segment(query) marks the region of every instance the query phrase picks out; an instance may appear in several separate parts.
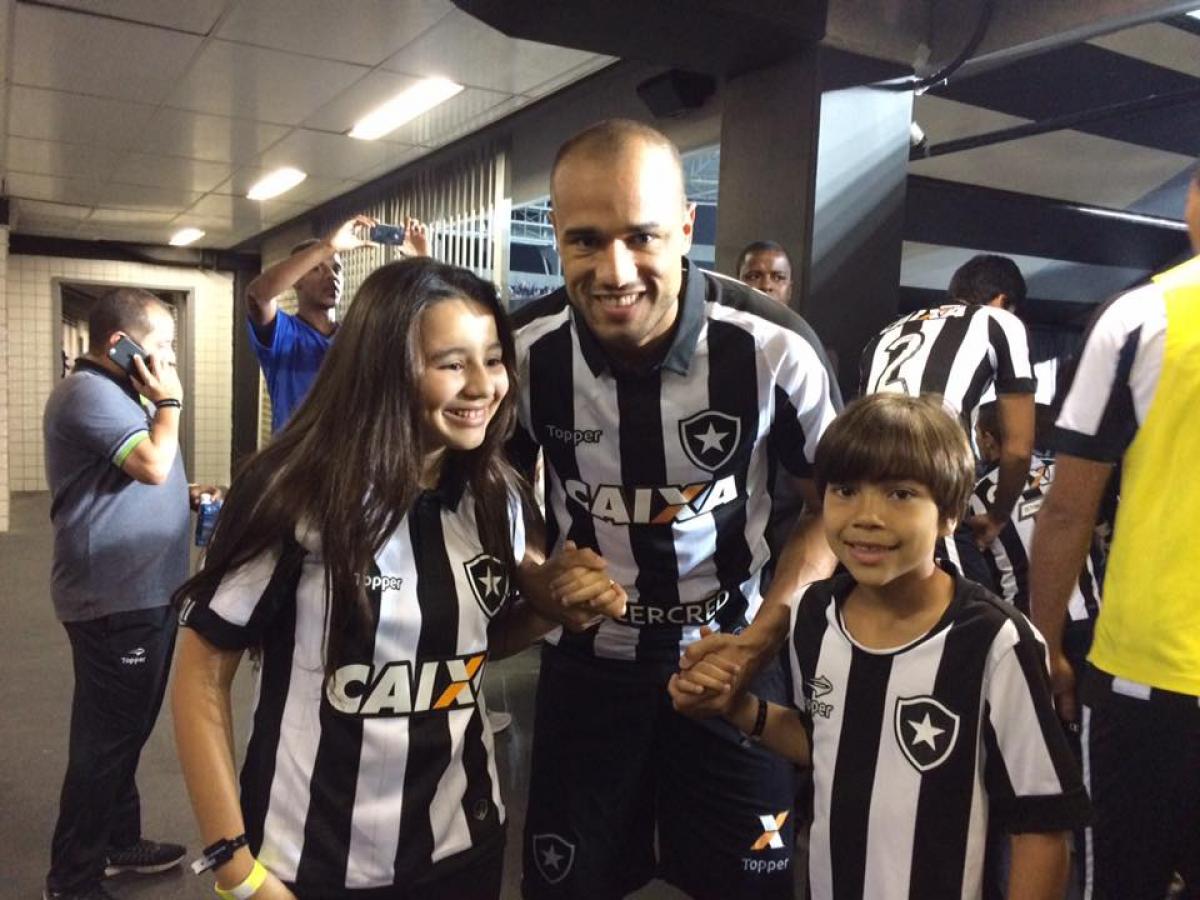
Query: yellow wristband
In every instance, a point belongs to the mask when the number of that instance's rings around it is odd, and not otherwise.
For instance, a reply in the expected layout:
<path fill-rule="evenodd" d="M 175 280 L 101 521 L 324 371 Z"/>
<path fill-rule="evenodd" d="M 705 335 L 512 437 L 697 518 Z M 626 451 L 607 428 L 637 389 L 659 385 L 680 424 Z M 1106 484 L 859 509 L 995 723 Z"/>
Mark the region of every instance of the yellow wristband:
<path fill-rule="evenodd" d="M 256 859 L 250 872 L 244 881 L 235 887 L 228 890 L 223 889 L 214 884 L 215 893 L 223 900 L 248 900 L 260 889 L 267 879 L 268 871 L 264 865 Z"/>

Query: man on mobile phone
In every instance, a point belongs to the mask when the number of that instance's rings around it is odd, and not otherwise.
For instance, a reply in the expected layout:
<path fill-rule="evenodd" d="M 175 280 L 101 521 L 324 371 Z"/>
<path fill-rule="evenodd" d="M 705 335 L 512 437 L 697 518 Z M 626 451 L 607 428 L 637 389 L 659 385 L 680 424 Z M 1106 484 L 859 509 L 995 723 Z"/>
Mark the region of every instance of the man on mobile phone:
<path fill-rule="evenodd" d="M 184 846 L 146 841 L 142 836 L 135 773 L 140 753 L 153 728 L 166 685 L 176 629 L 170 594 L 187 576 L 189 557 L 188 485 L 177 445 L 183 395 L 173 352 L 174 320 L 166 306 L 148 291 L 121 287 L 99 299 L 89 317 L 89 350 L 52 392 L 44 412 L 45 464 L 50 491 L 54 544 L 51 592 L 55 610 L 70 639 L 75 677 L 68 759 L 44 896 L 48 898 L 106 898 L 100 879 L 120 872 L 154 873 L 176 866 L 185 856 Z"/>
<path fill-rule="evenodd" d="M 343 287 L 341 253 L 373 245 L 368 233 L 375 220 L 361 214 L 349 219 L 323 238 L 310 239 L 295 245 L 290 256 L 265 270 L 248 285 L 245 298 L 252 346 L 260 362 L 272 404 L 272 432 L 280 430 L 308 392 L 336 330 L 336 309 Z M 405 222 L 405 239 L 400 251 L 415 256 L 429 255 L 426 226 L 409 216 Z M 279 309 L 278 298 L 291 288 L 296 291 L 297 309 L 294 315 Z"/>

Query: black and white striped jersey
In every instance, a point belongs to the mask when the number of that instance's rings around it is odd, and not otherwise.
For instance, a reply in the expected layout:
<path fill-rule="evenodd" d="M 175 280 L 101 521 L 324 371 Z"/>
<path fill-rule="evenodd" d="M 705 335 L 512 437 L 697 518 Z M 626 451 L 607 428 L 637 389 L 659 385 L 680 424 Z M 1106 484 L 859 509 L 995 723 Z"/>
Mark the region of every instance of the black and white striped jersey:
<path fill-rule="evenodd" d="M 810 895 L 816 900 L 863 898 L 878 900 L 980 897 L 989 820 L 1010 833 L 1069 830 L 1084 823 L 1089 809 L 1080 775 L 1054 711 L 1049 688 L 1044 643 L 1024 617 L 979 586 L 956 575 L 955 597 L 940 622 L 919 640 L 890 651 L 870 650 L 855 642 L 843 623 L 841 607 L 855 583 L 847 574 L 811 585 L 795 609 L 789 653 L 795 698 L 811 738 L 815 817 L 810 834 Z"/>
<path fill-rule="evenodd" d="M 863 395 L 885 391 L 901 392 L 914 396 L 927 393 L 941 394 L 971 434 L 977 409 L 991 388 L 997 393 L 1033 394 L 1036 390 L 1025 327 L 1015 315 L 1003 309 L 973 304 L 953 303 L 909 313 L 889 325 L 867 344 L 860 361 L 860 391 Z"/>
<path fill-rule="evenodd" d="M 836 413 L 829 377 L 815 333 L 799 317 L 739 282 L 700 270 L 686 262 L 677 333 L 660 367 L 638 374 L 615 369 L 562 290 L 524 307 L 516 317 L 521 392 L 515 454 L 525 466 L 540 444 L 546 463 L 546 509 L 550 543 L 556 548 L 568 539 L 601 553 L 630 598 L 622 621 L 605 620 L 583 634 L 554 633 L 547 639 L 579 654 L 616 659 L 674 662 L 703 625 L 736 630 L 754 617 L 760 603 L 760 577 L 770 555 L 765 535 L 773 504 L 768 488 L 780 466 L 795 478 L 808 478 L 817 441 Z"/>
<path fill-rule="evenodd" d="M 995 541 L 982 552 L 999 596 L 1025 614 L 1029 614 L 1029 556 L 1032 545 L 1036 516 L 1054 479 L 1055 466 L 1052 458 L 1034 456 L 1023 492 L 1014 508 L 1009 521 Z M 1103 551 L 1098 538 L 1094 540 L 1069 601 L 1068 618 L 1072 621 L 1093 620 L 1099 612 L 1100 589 L 1097 573 L 1102 570 Z M 998 482 L 999 468 L 993 467 L 979 480 L 969 501 L 969 515 L 986 514 L 992 507 Z"/>
<path fill-rule="evenodd" d="M 1151 406 L 1162 370 L 1167 328 L 1167 315 L 1164 289 L 1159 283 L 1151 283 L 1114 298 L 1105 305 L 1091 323 L 1056 423 L 1053 449 L 1075 456 L 1101 462 L 1118 462 L 1135 437 Z"/>
<path fill-rule="evenodd" d="M 324 571 L 318 540 L 307 535 L 226 575 L 210 600 L 184 609 L 180 619 L 220 649 L 262 646 L 253 722 L 241 776 L 241 801 L 250 848 L 275 875 L 317 897 L 321 892 L 408 884 L 445 860 L 490 851 L 502 837 L 505 815 L 480 686 L 488 647 L 487 626 L 509 597 L 509 572 L 500 561 L 482 552 L 469 490 L 457 497 L 444 489 L 424 493 L 377 554 L 366 584 L 376 624 L 327 682 L 323 656 L 326 622 Z M 514 507 L 514 553 L 523 556 L 523 528 Z"/>

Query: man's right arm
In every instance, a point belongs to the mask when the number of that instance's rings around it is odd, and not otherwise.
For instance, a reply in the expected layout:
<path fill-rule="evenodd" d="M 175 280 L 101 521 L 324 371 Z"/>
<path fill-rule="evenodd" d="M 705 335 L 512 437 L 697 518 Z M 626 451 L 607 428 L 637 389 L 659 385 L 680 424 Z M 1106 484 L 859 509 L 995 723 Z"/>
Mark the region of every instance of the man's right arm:
<path fill-rule="evenodd" d="M 370 244 L 355 234 L 356 229 L 368 228 L 375 222 L 370 217 L 359 215 L 346 221 L 319 241 L 278 262 L 261 273 L 247 287 L 245 297 L 248 315 L 256 328 L 266 328 L 274 322 L 278 309 L 277 298 L 290 289 L 307 273 L 336 254 Z"/>
<path fill-rule="evenodd" d="M 295 285 L 303 275 L 322 262 L 331 259 L 337 251 L 328 240 L 322 240 L 284 259 L 265 270 L 250 283 L 246 290 L 245 297 L 248 316 L 256 328 L 265 328 L 274 323 L 278 309 L 277 298 Z"/>
<path fill-rule="evenodd" d="M 164 483 L 169 476 L 178 452 L 178 433 L 181 408 L 173 405 L 157 407 L 159 401 L 182 401 L 182 390 L 174 360 L 151 357 L 149 368 L 141 357 L 135 357 L 134 366 L 137 374 L 134 378 L 134 385 L 142 395 L 157 405 L 149 431 L 118 464 L 125 473 L 140 483 L 156 485 Z"/>
<path fill-rule="evenodd" d="M 1112 470 L 1113 465 L 1060 453 L 1056 460 L 1055 478 L 1038 513 L 1031 551 L 1030 570 L 1030 612 L 1032 621 L 1045 638 L 1050 659 L 1051 682 L 1059 715 L 1066 721 L 1076 721 L 1075 676 L 1063 651 L 1062 637 L 1069 601 L 1089 551 L 1099 505 Z"/>

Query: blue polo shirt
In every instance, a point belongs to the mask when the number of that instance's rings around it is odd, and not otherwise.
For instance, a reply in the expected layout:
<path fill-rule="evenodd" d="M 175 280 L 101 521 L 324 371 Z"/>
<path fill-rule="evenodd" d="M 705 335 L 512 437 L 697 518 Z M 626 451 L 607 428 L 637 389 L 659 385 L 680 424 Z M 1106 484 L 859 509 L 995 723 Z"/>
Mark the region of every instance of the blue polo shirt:
<path fill-rule="evenodd" d="M 276 313 L 270 344 L 265 344 L 261 341 L 252 321 L 247 319 L 251 342 L 263 372 L 272 405 L 272 432 L 278 432 L 305 397 L 331 344 L 331 338 L 322 334 L 298 317 L 280 310 Z"/>

